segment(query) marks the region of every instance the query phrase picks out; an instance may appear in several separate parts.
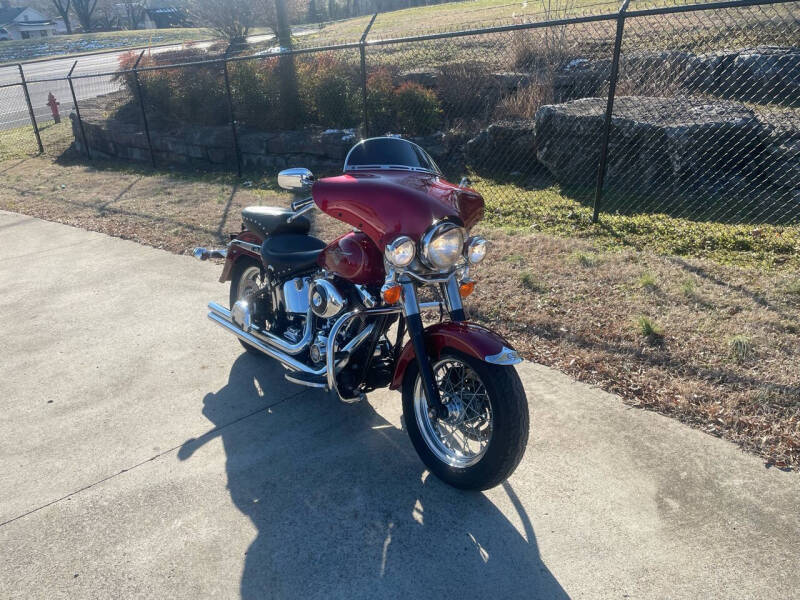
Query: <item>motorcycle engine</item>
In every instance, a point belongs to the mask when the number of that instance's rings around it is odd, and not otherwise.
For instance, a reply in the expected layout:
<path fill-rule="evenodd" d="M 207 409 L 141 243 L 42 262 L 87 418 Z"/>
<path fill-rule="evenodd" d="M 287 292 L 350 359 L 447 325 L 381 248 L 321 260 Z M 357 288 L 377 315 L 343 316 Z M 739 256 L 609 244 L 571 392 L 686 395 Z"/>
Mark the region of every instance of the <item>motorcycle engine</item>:
<path fill-rule="evenodd" d="M 312 283 L 310 295 L 311 310 L 317 316 L 321 318 L 328 319 L 337 316 L 343 312 L 347 305 L 347 300 L 330 280 L 322 278 L 318 278 Z"/>

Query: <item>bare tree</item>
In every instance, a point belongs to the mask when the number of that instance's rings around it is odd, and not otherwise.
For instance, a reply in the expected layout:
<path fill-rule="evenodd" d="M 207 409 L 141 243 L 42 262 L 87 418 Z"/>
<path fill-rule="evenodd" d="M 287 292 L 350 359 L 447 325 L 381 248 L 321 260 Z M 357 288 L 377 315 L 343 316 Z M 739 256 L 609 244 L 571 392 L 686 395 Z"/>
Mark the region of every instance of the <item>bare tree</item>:
<path fill-rule="evenodd" d="M 67 34 L 71 34 L 72 30 L 70 20 L 70 9 L 72 0 L 51 0 L 52 4 L 62 19 L 63 19 Z"/>
<path fill-rule="evenodd" d="M 125 24 L 127 28 L 132 30 L 139 29 L 145 18 L 145 5 L 139 2 L 128 2 L 124 4 L 125 12 Z"/>
<path fill-rule="evenodd" d="M 195 0 L 192 5 L 191 12 L 200 26 L 204 25 L 232 44 L 243 43 L 247 38 L 250 28 L 254 23 L 263 21 L 263 17 L 260 13 L 260 6 L 252 0 Z"/>
<path fill-rule="evenodd" d="M 93 17 L 96 8 L 98 0 L 72 0 L 73 4 L 73 10 L 79 21 L 85 33 L 86 32 L 92 31 L 94 22 Z"/>

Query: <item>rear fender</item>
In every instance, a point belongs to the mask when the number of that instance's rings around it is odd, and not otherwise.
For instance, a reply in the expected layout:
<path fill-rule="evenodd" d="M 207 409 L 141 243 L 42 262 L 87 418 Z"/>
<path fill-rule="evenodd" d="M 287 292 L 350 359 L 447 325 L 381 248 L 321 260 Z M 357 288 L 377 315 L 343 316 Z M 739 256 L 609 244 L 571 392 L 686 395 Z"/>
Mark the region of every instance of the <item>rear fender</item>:
<path fill-rule="evenodd" d="M 261 260 L 260 252 L 254 252 L 233 243 L 238 240 L 250 244 L 262 245 L 263 239 L 257 235 L 249 231 L 241 231 L 228 247 L 226 259 L 219 281 L 223 283 L 231 280 L 231 276 L 234 265 L 239 258 L 246 256 L 256 259 L 260 264 Z"/>
<path fill-rule="evenodd" d="M 498 334 L 486 328 L 471 322 L 444 322 L 427 327 L 424 331 L 425 343 L 429 358 L 432 362 L 438 360 L 447 348 L 492 364 L 505 365 L 512 365 L 523 361 L 518 353 L 512 349 L 509 343 Z M 397 363 L 390 387 L 394 390 L 400 388 L 407 368 L 416 358 L 413 346 L 410 341 L 404 347 Z"/>

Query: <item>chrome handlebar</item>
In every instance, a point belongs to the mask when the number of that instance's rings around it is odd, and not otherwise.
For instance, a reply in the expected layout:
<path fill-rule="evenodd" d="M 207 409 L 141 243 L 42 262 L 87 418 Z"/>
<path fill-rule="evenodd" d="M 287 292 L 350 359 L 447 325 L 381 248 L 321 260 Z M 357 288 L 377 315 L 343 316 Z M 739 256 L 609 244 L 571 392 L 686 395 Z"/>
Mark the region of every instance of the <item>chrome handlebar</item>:
<path fill-rule="evenodd" d="M 306 207 L 310 204 L 313 204 L 313 197 L 307 197 L 307 198 L 296 200 L 291 203 L 291 208 L 293 211 L 297 211 L 301 209 Z"/>

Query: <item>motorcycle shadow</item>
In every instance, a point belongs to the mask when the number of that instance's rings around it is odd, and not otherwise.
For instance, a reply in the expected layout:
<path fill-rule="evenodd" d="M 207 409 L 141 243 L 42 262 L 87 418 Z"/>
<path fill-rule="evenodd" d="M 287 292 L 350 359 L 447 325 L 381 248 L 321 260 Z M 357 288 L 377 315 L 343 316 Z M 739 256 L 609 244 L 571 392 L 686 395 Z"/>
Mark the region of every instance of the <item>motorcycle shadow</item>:
<path fill-rule="evenodd" d="M 298 388 L 294 396 L 275 404 L 268 391 L 283 381 L 283 369 L 274 362 L 242 354 L 233 365 L 227 386 L 204 398 L 203 414 L 220 429 L 209 436 L 185 442 L 178 455 L 183 461 L 212 437 L 221 437 L 225 449 L 228 486 L 233 502 L 255 525 L 258 534 L 247 551 L 240 587 L 242 598 L 276 598 L 475 597 L 485 595 L 504 598 L 569 598 L 540 558 L 533 528 L 523 505 L 507 482 L 503 487 L 516 511 L 512 518 L 521 525 L 522 534 L 483 493 L 459 491 L 428 475 L 404 432 L 387 421 L 368 404 L 344 405 L 325 393 Z M 242 414 L 262 409 L 253 416 L 231 423 L 231 405 Z"/>

